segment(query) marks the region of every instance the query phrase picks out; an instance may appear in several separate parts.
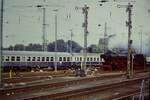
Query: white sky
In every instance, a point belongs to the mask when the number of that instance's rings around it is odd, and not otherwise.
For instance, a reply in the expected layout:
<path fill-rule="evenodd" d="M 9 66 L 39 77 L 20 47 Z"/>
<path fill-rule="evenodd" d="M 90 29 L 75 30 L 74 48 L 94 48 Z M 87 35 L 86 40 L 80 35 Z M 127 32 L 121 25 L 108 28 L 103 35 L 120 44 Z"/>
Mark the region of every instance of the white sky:
<path fill-rule="evenodd" d="M 127 16 L 126 9 L 124 8 L 117 8 L 117 4 L 125 5 L 129 3 L 127 2 L 112 2 L 114 0 L 109 0 L 110 2 L 104 3 L 103 6 L 99 6 L 100 2 L 97 2 L 101 0 L 45 0 L 46 1 L 44 4 L 44 0 L 8 0 L 4 0 L 4 34 L 3 43 L 4 47 L 5 47 L 19 43 L 23 43 L 27 45 L 29 43 L 42 43 L 42 10 L 37 8 L 38 7 L 26 7 L 31 5 L 34 6 L 41 4 L 45 5 L 49 5 L 52 7 L 46 7 L 46 24 L 48 24 L 46 27 L 47 40 L 50 42 L 54 41 L 54 35 L 55 31 L 54 18 L 55 12 L 52 10 L 57 8 L 60 10 L 57 12 L 58 18 L 58 39 L 62 38 L 66 40 L 70 38 L 70 29 L 73 29 L 74 37 L 73 35 L 73 40 L 77 42 L 82 45 L 83 45 L 83 32 L 82 24 L 84 20 L 84 17 L 81 9 L 77 10 L 75 10 L 75 6 L 82 7 L 86 4 L 90 7 L 88 17 L 88 29 L 89 33 L 88 38 L 88 45 L 93 44 L 98 44 L 99 38 L 103 37 L 104 29 L 104 23 L 107 22 L 108 28 L 108 35 L 111 34 L 116 34 L 116 36 L 110 39 L 109 43 L 109 47 L 111 48 L 115 46 L 126 46 L 127 48 L 127 28 L 125 24 L 126 19 L 127 21 Z M 148 50 L 148 46 L 146 45 L 150 45 L 148 42 L 148 37 L 150 34 L 150 13 L 148 13 L 148 9 L 150 9 L 150 0 L 134 0 L 137 1 L 133 3 L 133 10 L 132 15 L 133 13 L 132 19 L 133 23 L 132 34 L 133 43 L 136 48 L 139 48 L 140 39 L 140 35 L 139 34 L 141 28 L 140 27 L 142 24 L 143 40 L 143 46 L 146 51 Z M 64 5 L 65 7 L 63 8 L 53 7 L 58 5 Z M 71 15 L 71 18 L 67 18 L 68 15 Z M 100 27 L 98 27 L 98 23 L 99 24 L 103 25 Z M 122 1 L 131 1 L 129 0 L 119 0 Z"/>

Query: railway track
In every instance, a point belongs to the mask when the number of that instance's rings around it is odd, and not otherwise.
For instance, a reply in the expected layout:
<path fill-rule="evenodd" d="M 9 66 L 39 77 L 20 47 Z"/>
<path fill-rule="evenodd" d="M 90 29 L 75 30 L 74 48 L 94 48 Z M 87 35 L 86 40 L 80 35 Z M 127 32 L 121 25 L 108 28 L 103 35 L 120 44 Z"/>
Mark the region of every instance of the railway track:
<path fill-rule="evenodd" d="M 8 86 L 0 89 L 0 94 L 3 94 L 4 95 L 8 93 L 8 94 L 25 92 L 29 92 L 39 90 L 42 88 L 42 89 L 53 88 L 57 88 L 61 87 L 66 86 L 77 84 L 81 84 L 83 83 L 90 82 L 98 80 L 105 80 L 111 78 L 116 78 L 121 76 L 122 75 L 124 74 L 120 73 L 118 74 L 109 74 L 100 76 L 90 77 L 68 77 L 64 78 L 66 77 L 62 77 L 51 79 L 41 80 L 33 82 L 29 82 L 21 85 L 20 83 L 20 85 L 18 84 Z"/>
<path fill-rule="evenodd" d="M 6 73 L 3 75 L 4 79 L 3 77 L 3 82 L 6 84 L 13 84 L 27 82 L 25 83 L 29 82 L 42 80 L 46 80 L 50 78 L 61 77 L 69 76 L 73 76 L 74 75 L 72 71 L 64 70 L 63 71 L 59 71 L 56 73 L 55 71 L 55 73 L 51 71 L 49 72 L 50 71 L 42 72 L 21 72 L 19 76 L 15 75 L 10 80 L 9 75 L 9 73 Z M 137 74 L 135 73 L 141 73 L 150 71 L 150 69 L 146 69 L 148 70 L 138 70 L 133 73 Z M 107 72 L 101 71 L 102 72 L 97 72 L 102 74 L 105 73 L 109 73 L 111 72 Z M 116 71 L 114 72 L 112 73 L 119 73 Z M 122 72 L 122 74 L 125 74 L 125 72 Z"/>
<path fill-rule="evenodd" d="M 55 100 L 80 100 L 81 98 L 85 98 L 82 100 L 89 100 L 87 99 L 90 94 L 92 94 L 103 91 L 107 90 L 120 88 L 135 84 L 140 83 L 142 79 L 148 80 L 147 79 L 150 77 L 140 77 L 142 78 L 138 78 L 131 80 L 127 80 L 120 82 L 112 82 L 114 83 L 100 85 L 92 83 L 87 86 L 79 86 L 73 87 L 66 89 L 61 89 L 63 90 L 56 93 L 45 92 L 43 95 L 37 94 L 39 95 L 35 95 L 35 94 L 30 97 L 31 96 L 27 97 L 21 99 L 28 100 L 44 100 L 42 99 L 46 100 L 50 99 Z M 120 97 L 118 96 L 122 96 L 121 94 L 117 94 L 112 96 L 113 95 L 106 96 L 100 99 L 114 99 Z M 138 91 L 139 92 L 137 89 L 136 92 Z M 91 100 L 93 100 L 92 98 Z M 126 93 L 127 95 L 127 92 Z"/>
<path fill-rule="evenodd" d="M 9 78 L 9 73 L 3 73 L 3 82 L 5 83 L 9 83 L 7 84 L 12 83 L 27 82 L 34 81 L 42 79 L 46 79 L 50 77 L 61 77 L 68 76 L 73 74 L 71 71 L 67 70 L 62 70 L 64 71 L 60 71 L 56 72 L 52 71 L 36 72 L 20 72 L 19 75 L 14 75 L 14 73 L 12 73 L 12 78 Z"/>
<path fill-rule="evenodd" d="M 127 93 L 122 93 L 121 96 L 113 97 L 113 99 L 111 100 L 132 100 L 133 99 L 133 95 L 135 99 L 138 100 L 139 98 L 140 93 L 139 89 L 136 89 L 132 91 Z M 149 95 L 149 89 L 148 88 L 150 87 L 146 87 L 144 91 L 145 92 L 144 97 L 145 99 L 143 100 L 149 100 L 150 96 L 149 98 L 150 93 Z"/>
<path fill-rule="evenodd" d="M 75 81 L 65 82 L 63 82 L 63 85 L 60 81 L 58 84 L 55 83 L 45 87 L 43 86 L 35 86 L 36 89 L 32 89 L 32 87 L 26 88 L 28 87 L 24 88 L 28 91 L 18 89 L 17 91 L 17 89 L 13 91 L 9 89 L 2 92 L 3 94 L 2 96 L 4 100 L 26 99 L 29 100 L 27 99 L 37 100 L 37 99 L 41 100 L 46 99 L 51 100 L 49 99 L 63 100 L 67 100 L 68 98 L 83 97 L 93 93 L 99 92 L 107 90 L 112 89 L 119 87 L 122 87 L 127 85 L 131 85 L 131 84 L 140 82 L 143 79 L 147 80 L 149 79 L 149 75 L 145 74 L 135 75 L 137 76 L 135 79 L 131 80 L 126 80 L 125 78 L 117 77 L 112 78 L 112 77 L 99 78 L 97 77 L 89 78 L 85 78 L 79 79 Z M 4 95 L 8 92 L 11 93 L 15 93 L 10 96 L 8 96 Z M 72 99 L 74 100 L 78 100 L 79 98 L 77 99 Z M 88 99 L 84 99 L 82 100 L 86 100 Z M 56 85 L 53 87 L 51 86 Z M 22 92 L 22 93 L 19 92 L 23 91 Z M 93 100 L 92 98 L 91 100 Z M 144 77 L 145 76 L 147 77 Z M 27 94 L 28 93 L 30 94 Z"/>

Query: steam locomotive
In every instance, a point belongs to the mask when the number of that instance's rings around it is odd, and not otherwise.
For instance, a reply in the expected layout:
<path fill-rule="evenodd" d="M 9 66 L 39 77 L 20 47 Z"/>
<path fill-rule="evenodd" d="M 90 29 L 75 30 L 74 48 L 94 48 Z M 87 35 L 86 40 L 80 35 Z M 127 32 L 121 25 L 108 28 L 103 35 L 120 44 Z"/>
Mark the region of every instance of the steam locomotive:
<path fill-rule="evenodd" d="M 102 60 L 103 58 L 102 66 L 103 70 L 111 70 L 111 71 L 115 70 L 124 71 L 122 70 L 127 70 L 127 59 L 128 55 L 127 52 L 122 53 L 118 53 L 108 52 L 106 53 L 101 55 Z M 132 54 L 130 58 L 131 58 L 131 61 L 129 61 L 133 64 L 130 66 L 133 66 L 133 69 L 137 70 L 138 69 L 144 69 L 147 62 L 146 61 L 146 56 L 142 54 Z"/>

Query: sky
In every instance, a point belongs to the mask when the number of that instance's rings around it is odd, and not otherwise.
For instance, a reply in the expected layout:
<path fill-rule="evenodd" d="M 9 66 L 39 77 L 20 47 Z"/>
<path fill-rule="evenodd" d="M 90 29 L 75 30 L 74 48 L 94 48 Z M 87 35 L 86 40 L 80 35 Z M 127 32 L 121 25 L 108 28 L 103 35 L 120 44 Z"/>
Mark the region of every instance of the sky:
<path fill-rule="evenodd" d="M 115 34 L 115 37 L 110 38 L 109 43 L 109 48 L 118 47 L 127 47 L 127 43 L 128 29 L 125 23 L 128 19 L 128 15 L 125 7 L 121 8 L 118 8 L 117 5 L 127 5 L 129 1 L 133 4 L 132 13 L 132 35 L 131 37 L 133 41 L 133 46 L 139 50 L 140 44 L 140 33 L 142 33 L 142 42 L 143 52 L 149 52 L 150 28 L 150 0 L 134 0 L 135 2 L 128 0 L 114 0 L 108 0 L 109 2 L 103 4 L 103 6 L 99 6 L 99 0 L 4 0 L 4 6 L 3 41 L 3 46 L 8 47 L 9 45 L 22 44 L 34 43 L 38 43 L 42 44 L 42 35 L 43 35 L 42 31 L 43 13 L 42 9 L 35 7 L 38 5 L 43 5 L 46 9 L 46 39 L 50 42 L 55 41 L 55 23 L 54 16 L 57 15 L 57 30 L 58 34 L 57 39 L 63 39 L 66 41 L 71 38 L 70 29 L 74 30 L 73 31 L 73 40 L 83 46 L 84 40 L 84 30 L 82 24 L 84 21 L 84 16 L 81 9 L 85 4 L 89 6 L 88 15 L 88 46 L 92 44 L 98 44 L 99 38 L 102 38 L 104 34 L 104 26 L 107 22 L 107 35 Z M 54 12 L 53 9 L 58 9 L 58 12 Z M 99 28 L 98 24 L 102 25 Z M 78 7 L 80 9 L 74 9 Z"/>

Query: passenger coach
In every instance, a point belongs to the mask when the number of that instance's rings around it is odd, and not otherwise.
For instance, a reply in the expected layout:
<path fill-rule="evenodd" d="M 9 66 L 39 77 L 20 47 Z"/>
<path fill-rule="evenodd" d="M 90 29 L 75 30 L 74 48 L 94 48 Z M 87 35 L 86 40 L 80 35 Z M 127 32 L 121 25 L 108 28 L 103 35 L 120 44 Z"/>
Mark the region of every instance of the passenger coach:
<path fill-rule="evenodd" d="M 3 51 L 3 62 L 4 70 L 7 70 L 11 68 L 24 69 L 29 69 L 31 70 L 33 68 L 49 68 L 47 67 L 54 69 L 55 62 L 57 64 L 57 68 L 60 69 L 65 69 L 69 68 L 73 66 L 81 66 L 81 61 L 82 63 L 84 59 L 83 57 L 83 53 L 74 53 L 60 52 L 53 52 L 31 51 Z M 98 53 L 87 53 L 87 55 L 86 62 L 87 66 L 99 66 L 101 63 L 100 54 Z"/>

